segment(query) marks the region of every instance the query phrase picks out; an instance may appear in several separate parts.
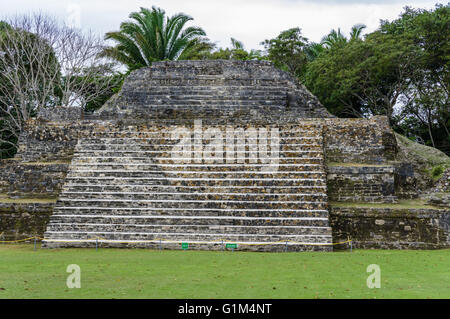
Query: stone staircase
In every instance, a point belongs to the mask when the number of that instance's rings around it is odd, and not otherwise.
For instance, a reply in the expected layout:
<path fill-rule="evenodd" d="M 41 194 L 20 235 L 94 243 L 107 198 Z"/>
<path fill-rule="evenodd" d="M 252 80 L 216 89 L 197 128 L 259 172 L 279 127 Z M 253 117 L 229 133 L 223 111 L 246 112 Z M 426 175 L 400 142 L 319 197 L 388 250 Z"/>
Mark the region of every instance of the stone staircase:
<path fill-rule="evenodd" d="M 315 97 L 299 84 L 290 75 L 275 68 L 268 61 L 249 61 L 209 60 L 207 61 L 186 61 L 180 62 L 168 61 L 154 62 L 151 67 L 139 69 L 129 75 L 123 85 L 121 92 L 96 113 L 101 117 L 110 115 L 117 119 L 118 115 L 134 124 L 140 119 L 196 119 L 200 118 L 219 123 L 246 123 L 268 119 L 272 121 L 277 119 L 282 123 L 294 121 L 300 118 L 318 118 L 331 116 Z"/>
<path fill-rule="evenodd" d="M 267 135 L 268 161 L 278 159 L 276 166 L 271 166 L 261 160 L 251 161 L 253 147 L 262 144 L 260 140 L 247 136 L 244 147 L 237 141 L 232 149 L 236 151 L 234 160 L 228 161 L 209 158 L 194 145 L 203 149 L 207 144 L 203 139 L 196 144 L 197 137 L 193 133 L 193 159 L 198 155 L 205 155 L 197 161 L 186 157 L 182 151 L 174 159 L 174 146 L 180 142 L 179 138 L 174 138 L 170 126 L 131 126 L 116 130 L 97 130 L 89 138 L 79 139 L 66 181 L 45 234 L 44 247 L 91 247 L 96 245 L 96 238 L 102 247 L 140 247 L 170 249 L 181 249 L 181 243 L 189 243 L 189 249 L 223 250 L 227 243 L 238 243 L 238 250 L 267 251 L 294 251 L 315 250 L 330 251 L 332 239 L 328 219 L 328 206 L 323 147 L 322 125 L 311 121 L 304 121 L 279 127 L 279 136 Z M 271 153 L 275 142 L 279 142 L 279 152 Z M 219 130 L 227 131 L 225 126 L 217 126 Z"/>
<path fill-rule="evenodd" d="M 276 114 L 285 109 L 287 101 L 287 93 L 286 89 L 280 86 L 271 87 L 267 84 L 261 83 L 257 86 L 244 85 L 240 86 L 224 85 L 209 86 L 199 84 L 192 86 L 188 85 L 178 86 L 156 86 L 149 92 L 141 93 L 137 92 L 127 99 L 125 104 L 121 106 L 123 112 L 129 112 L 131 110 L 139 112 L 132 106 L 144 104 L 149 106 L 144 110 L 156 118 L 196 118 L 200 110 L 202 114 L 202 118 L 208 119 L 223 118 L 229 122 L 238 115 L 251 117 L 253 121 L 263 117 L 263 114 Z"/>

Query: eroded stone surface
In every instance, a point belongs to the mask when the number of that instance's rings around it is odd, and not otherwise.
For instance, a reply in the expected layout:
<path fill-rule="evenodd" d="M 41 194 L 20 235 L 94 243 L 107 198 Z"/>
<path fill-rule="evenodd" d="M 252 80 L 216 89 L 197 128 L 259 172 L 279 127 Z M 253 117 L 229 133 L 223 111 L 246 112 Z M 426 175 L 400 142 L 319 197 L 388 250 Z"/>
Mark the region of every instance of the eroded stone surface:
<path fill-rule="evenodd" d="M 354 247 L 368 249 L 374 248 L 379 249 L 425 249 L 450 248 L 450 210 L 422 209 L 412 209 L 345 207 L 340 207 L 330 206 L 330 224 L 333 230 L 333 240 L 337 242 L 352 238 Z"/>

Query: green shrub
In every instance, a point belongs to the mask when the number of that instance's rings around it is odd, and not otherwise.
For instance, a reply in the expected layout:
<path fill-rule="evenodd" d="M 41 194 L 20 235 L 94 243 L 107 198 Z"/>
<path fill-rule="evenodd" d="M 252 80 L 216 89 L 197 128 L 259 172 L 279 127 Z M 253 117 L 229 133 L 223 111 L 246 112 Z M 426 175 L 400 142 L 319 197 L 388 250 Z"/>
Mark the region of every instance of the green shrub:
<path fill-rule="evenodd" d="M 438 180 L 442 175 L 444 172 L 444 167 L 442 165 L 438 165 L 438 166 L 433 167 L 431 171 L 431 175 L 434 180 Z"/>

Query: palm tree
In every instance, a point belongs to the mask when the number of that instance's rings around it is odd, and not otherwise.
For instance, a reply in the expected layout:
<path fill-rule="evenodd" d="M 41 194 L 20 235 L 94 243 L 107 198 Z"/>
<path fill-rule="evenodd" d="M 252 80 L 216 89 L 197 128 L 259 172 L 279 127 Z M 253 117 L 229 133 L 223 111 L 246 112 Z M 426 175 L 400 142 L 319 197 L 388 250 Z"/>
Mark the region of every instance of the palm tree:
<path fill-rule="evenodd" d="M 350 41 L 357 40 L 361 38 L 362 32 L 366 27 L 366 25 L 362 24 L 357 24 L 353 26 L 350 33 Z"/>
<path fill-rule="evenodd" d="M 231 38 L 232 49 L 235 50 L 244 50 L 244 47 L 243 42 L 240 41 L 234 38 Z"/>
<path fill-rule="evenodd" d="M 342 43 L 346 43 L 347 41 L 346 37 L 342 34 L 340 29 L 339 27 L 337 31 L 334 29 L 326 36 L 322 39 L 321 44 L 326 48 L 330 48 L 338 44 Z"/>
<path fill-rule="evenodd" d="M 312 61 L 317 58 L 320 54 L 326 50 L 322 43 L 316 43 L 312 42 L 306 46 L 305 51 L 308 61 Z"/>
<path fill-rule="evenodd" d="M 114 46 L 105 48 L 101 54 L 101 57 L 108 57 L 126 65 L 131 70 L 151 65 L 153 61 L 189 59 L 190 55 L 195 53 L 194 47 L 204 45 L 201 37 L 206 35 L 204 31 L 198 27 L 189 27 L 185 28 L 186 23 L 194 19 L 190 16 L 180 13 L 169 18 L 165 16 L 165 11 L 159 8 L 153 7 L 151 9 L 141 8 L 140 12 L 132 12 L 128 17 L 134 21 L 121 22 L 120 31 L 108 32 L 105 37 L 105 40 L 112 40 L 118 43 Z"/>
<path fill-rule="evenodd" d="M 337 31 L 334 29 L 326 36 L 323 38 L 321 42 L 322 46 L 328 49 L 331 48 L 336 45 L 346 43 L 352 41 L 358 40 L 361 38 L 362 32 L 366 27 L 364 24 L 357 24 L 352 27 L 350 34 L 350 38 L 348 40 L 341 32 L 340 28 L 339 27 Z"/>
<path fill-rule="evenodd" d="M 235 39 L 236 38 L 231 38 L 231 46 L 232 44 L 231 53 L 231 57 L 232 59 L 245 60 L 252 60 L 261 59 L 262 57 L 262 52 L 259 50 L 251 49 L 250 51 L 246 51 L 243 42 L 240 41 Z"/>

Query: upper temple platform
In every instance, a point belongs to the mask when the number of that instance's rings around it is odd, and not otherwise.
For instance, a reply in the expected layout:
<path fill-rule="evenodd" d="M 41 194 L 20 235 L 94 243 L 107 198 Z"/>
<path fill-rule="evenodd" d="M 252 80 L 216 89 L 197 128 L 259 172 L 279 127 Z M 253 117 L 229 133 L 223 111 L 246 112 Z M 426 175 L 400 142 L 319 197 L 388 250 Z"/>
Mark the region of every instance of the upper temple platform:
<path fill-rule="evenodd" d="M 117 119 L 142 120 L 185 120 L 200 119 L 213 122 L 234 122 L 243 124 L 257 121 L 285 123 L 310 118 L 324 118 L 333 117 L 308 90 L 289 74 L 274 67 L 269 61 L 202 60 L 200 61 L 170 61 L 154 62 L 151 67 L 143 68 L 132 72 L 126 79 L 120 92 L 96 113 L 100 116 L 112 117 Z"/>

